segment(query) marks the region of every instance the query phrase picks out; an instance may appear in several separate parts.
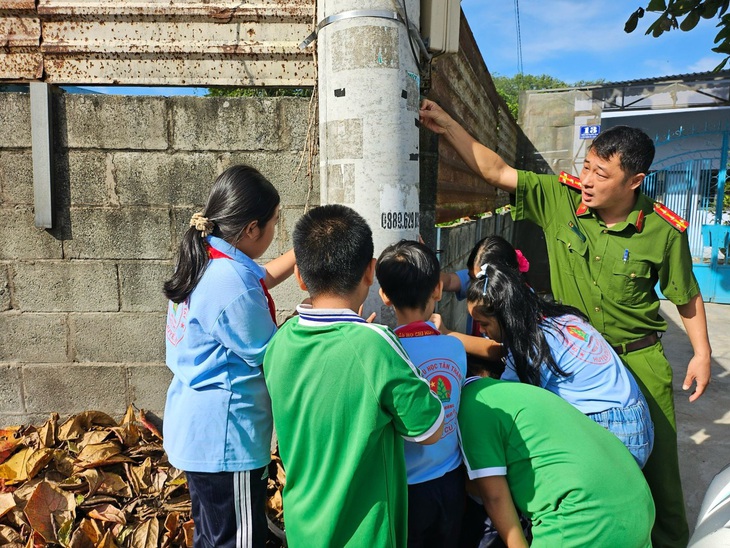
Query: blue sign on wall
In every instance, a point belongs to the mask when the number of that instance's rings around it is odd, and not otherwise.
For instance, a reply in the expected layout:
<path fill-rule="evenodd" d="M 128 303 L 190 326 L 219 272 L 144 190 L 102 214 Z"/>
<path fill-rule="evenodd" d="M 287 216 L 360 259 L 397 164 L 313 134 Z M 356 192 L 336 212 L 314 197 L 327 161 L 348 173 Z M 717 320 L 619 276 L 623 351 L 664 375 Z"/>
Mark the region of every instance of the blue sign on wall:
<path fill-rule="evenodd" d="M 600 133 L 601 129 L 601 125 L 587 125 L 585 126 L 580 126 L 580 139 L 594 139 Z"/>

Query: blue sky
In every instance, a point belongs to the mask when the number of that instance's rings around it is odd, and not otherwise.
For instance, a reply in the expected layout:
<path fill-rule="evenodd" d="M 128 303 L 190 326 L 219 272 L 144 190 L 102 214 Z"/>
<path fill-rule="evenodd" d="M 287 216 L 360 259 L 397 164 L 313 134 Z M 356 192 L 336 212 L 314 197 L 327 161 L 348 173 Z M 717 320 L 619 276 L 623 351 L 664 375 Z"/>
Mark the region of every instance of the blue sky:
<path fill-rule="evenodd" d="M 643 34 L 658 14 L 646 13 L 636 30 L 629 35 L 623 31 L 625 21 L 639 6 L 646 7 L 647 0 L 617 0 L 607 1 L 573 0 L 519 0 L 522 44 L 523 72 L 527 74 L 547 74 L 571 84 L 579 80 L 604 79 L 609 82 L 682 74 L 712 70 L 725 57 L 711 51 L 717 30 L 717 19 L 702 20 L 693 31 L 683 32 L 677 29 L 656 38 Z M 518 72 L 518 61 L 514 2 L 506 0 L 462 0 L 461 5 L 491 75 L 512 76 Z"/>

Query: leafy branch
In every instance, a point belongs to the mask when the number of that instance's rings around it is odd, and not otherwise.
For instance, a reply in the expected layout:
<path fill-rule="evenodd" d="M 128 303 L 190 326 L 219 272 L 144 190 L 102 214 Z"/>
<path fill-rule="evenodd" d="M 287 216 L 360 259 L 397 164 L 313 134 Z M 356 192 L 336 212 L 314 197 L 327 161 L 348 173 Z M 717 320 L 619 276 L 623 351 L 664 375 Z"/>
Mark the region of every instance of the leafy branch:
<path fill-rule="evenodd" d="M 639 19 L 643 18 L 646 12 L 660 13 L 654 21 L 648 28 L 645 34 L 650 34 L 655 38 L 674 29 L 679 29 L 686 32 L 693 30 L 701 19 L 707 19 L 720 18 L 717 26 L 719 30 L 714 40 L 716 46 L 711 50 L 726 56 L 714 69 L 715 72 L 722 70 L 730 59 L 730 14 L 726 14 L 730 5 L 730 0 L 668 0 L 649 0 L 647 7 L 640 7 L 630 15 L 624 26 L 624 31 L 629 34 L 637 28 Z"/>

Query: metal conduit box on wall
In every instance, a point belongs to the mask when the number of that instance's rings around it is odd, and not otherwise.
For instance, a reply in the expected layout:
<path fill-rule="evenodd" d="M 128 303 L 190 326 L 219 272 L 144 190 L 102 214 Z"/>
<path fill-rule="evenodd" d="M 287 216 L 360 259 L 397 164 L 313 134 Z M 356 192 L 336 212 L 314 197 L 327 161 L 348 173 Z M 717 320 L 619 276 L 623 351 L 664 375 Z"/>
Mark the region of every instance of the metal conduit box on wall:
<path fill-rule="evenodd" d="M 456 53 L 459 49 L 460 0 L 421 0 L 421 34 L 429 51 L 436 55 L 446 53 Z"/>

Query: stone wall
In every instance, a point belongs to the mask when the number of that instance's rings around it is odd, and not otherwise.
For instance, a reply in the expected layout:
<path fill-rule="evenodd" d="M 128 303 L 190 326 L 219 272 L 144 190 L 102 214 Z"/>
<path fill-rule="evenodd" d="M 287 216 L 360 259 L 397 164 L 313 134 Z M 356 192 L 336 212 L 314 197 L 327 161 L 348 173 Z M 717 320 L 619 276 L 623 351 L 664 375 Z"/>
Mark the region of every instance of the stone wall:
<path fill-rule="evenodd" d="M 305 149 L 310 99 L 284 98 L 243 98 L 147 97 L 53 94 L 54 228 L 46 231 L 34 227 L 30 107 L 29 94 L 0 92 L 0 270 L 0 425 L 43 421 L 52 412 L 67 414 L 94 408 L 119 416 L 131 403 L 161 415 L 170 374 L 164 364 L 164 327 L 166 302 L 161 292 L 162 282 L 170 276 L 176 249 L 192 213 L 202 207 L 215 176 L 234 163 L 248 163 L 260 169 L 280 191 L 283 209 L 276 238 L 263 260 L 278 256 L 289 247 L 291 229 L 307 205 L 319 204 L 318 162 Z M 303 296 L 291 279 L 272 292 L 283 320 Z M 308 164 L 314 166 L 312 179 L 306 175 Z"/>

